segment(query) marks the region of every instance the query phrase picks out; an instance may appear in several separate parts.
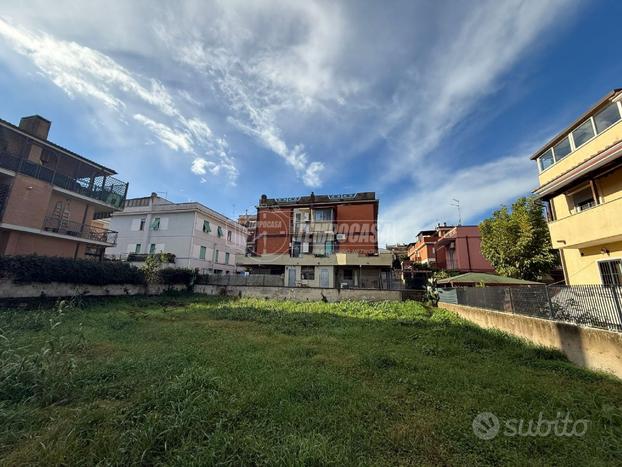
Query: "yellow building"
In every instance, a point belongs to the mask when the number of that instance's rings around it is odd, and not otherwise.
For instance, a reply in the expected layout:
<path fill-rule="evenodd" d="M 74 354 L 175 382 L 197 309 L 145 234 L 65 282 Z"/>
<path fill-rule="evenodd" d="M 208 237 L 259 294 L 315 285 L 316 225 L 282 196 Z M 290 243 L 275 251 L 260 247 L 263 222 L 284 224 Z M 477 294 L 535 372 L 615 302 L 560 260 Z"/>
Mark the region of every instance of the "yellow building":
<path fill-rule="evenodd" d="M 539 150 L 532 157 L 538 164 L 540 185 L 534 192 L 545 202 L 553 247 L 560 251 L 566 282 L 571 285 L 588 284 L 622 285 L 622 89 L 615 89 Z"/>

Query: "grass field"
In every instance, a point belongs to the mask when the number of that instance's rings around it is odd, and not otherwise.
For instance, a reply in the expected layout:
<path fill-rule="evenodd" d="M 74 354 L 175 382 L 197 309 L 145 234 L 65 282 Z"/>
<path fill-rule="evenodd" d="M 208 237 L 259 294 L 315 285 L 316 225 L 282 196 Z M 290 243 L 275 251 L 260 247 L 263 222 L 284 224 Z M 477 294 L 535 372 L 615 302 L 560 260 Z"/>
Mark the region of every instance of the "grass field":
<path fill-rule="evenodd" d="M 108 299 L 37 310 L 3 310 L 0 315 L 0 464 L 149 465 L 267 464 L 310 465 L 483 464 L 600 465 L 618 463 L 622 455 L 622 382 L 573 366 L 556 352 L 528 346 L 515 339 L 467 324 L 442 310 L 429 310 L 414 302 L 370 304 L 353 302 L 330 305 L 183 296 Z M 571 418 L 589 420 L 585 436 L 507 436 L 502 433 L 492 440 L 481 440 L 473 434 L 472 421 L 480 412 L 491 412 L 503 419 L 537 420 L 540 413 L 552 420 L 569 410 Z"/>

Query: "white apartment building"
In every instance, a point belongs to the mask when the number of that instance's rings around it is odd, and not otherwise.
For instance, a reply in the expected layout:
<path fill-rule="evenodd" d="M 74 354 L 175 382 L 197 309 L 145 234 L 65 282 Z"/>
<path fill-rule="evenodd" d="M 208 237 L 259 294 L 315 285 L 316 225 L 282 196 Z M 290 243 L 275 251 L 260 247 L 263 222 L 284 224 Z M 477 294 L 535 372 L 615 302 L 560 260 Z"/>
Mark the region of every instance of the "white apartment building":
<path fill-rule="evenodd" d="M 118 232 L 117 245 L 106 249 L 106 256 L 125 259 L 133 263 L 142 263 L 150 254 L 163 253 L 169 254 L 169 267 L 198 269 L 203 273 L 228 274 L 244 271 L 243 267 L 236 267 L 235 256 L 244 254 L 247 240 L 247 229 L 229 218 L 197 202 L 174 203 L 153 193 L 150 197 L 127 199 L 123 211 L 114 213 L 110 219 L 109 228 Z"/>

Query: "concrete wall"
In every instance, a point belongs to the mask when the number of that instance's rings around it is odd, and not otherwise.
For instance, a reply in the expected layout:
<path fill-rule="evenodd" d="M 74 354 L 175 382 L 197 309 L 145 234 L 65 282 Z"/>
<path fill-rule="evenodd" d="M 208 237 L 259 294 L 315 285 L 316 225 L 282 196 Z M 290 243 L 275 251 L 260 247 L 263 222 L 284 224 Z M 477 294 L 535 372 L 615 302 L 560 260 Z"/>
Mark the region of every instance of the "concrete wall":
<path fill-rule="evenodd" d="M 147 286 L 126 284 L 116 285 L 105 285 L 101 286 L 60 283 L 54 283 L 44 284 L 40 283 L 20 284 L 15 284 L 11 281 L 3 280 L 0 283 L 0 299 L 28 298 L 49 297 L 67 297 L 79 295 L 96 296 L 152 295 L 158 295 L 167 290 L 184 290 L 187 288 L 183 285 L 175 285 L 171 286 L 161 285 L 157 285 Z"/>
<path fill-rule="evenodd" d="M 494 328 L 528 340 L 538 345 L 555 348 L 561 351 L 574 363 L 591 369 L 609 372 L 622 379 L 622 334 L 604 330 L 580 327 L 572 324 L 489 310 L 446 303 L 442 303 L 441 306 L 484 328 Z"/>
<path fill-rule="evenodd" d="M 377 301 L 391 300 L 392 301 L 400 301 L 402 297 L 401 291 L 357 289 L 325 289 L 305 287 L 294 288 L 284 287 L 228 286 L 201 285 L 195 285 L 194 292 L 209 295 L 217 295 L 238 297 L 259 298 L 300 301 L 320 301 L 324 299 L 329 302 L 334 302 L 348 300 Z"/>

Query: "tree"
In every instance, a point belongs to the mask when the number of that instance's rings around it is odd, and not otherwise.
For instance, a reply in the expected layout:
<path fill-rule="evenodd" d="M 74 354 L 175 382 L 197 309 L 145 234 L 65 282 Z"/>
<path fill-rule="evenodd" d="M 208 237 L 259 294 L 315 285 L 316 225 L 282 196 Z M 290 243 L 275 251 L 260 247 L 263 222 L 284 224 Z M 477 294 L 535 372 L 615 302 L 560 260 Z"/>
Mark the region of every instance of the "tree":
<path fill-rule="evenodd" d="M 481 248 L 483 255 L 492 265 L 498 274 L 526 280 L 540 280 L 556 264 L 557 259 L 553 252 L 548 228 L 543 215 L 543 209 L 538 199 L 534 197 L 521 197 L 514 202 L 510 211 L 504 206 L 494 212 L 491 217 L 482 221 L 479 227 L 482 239 Z"/>

